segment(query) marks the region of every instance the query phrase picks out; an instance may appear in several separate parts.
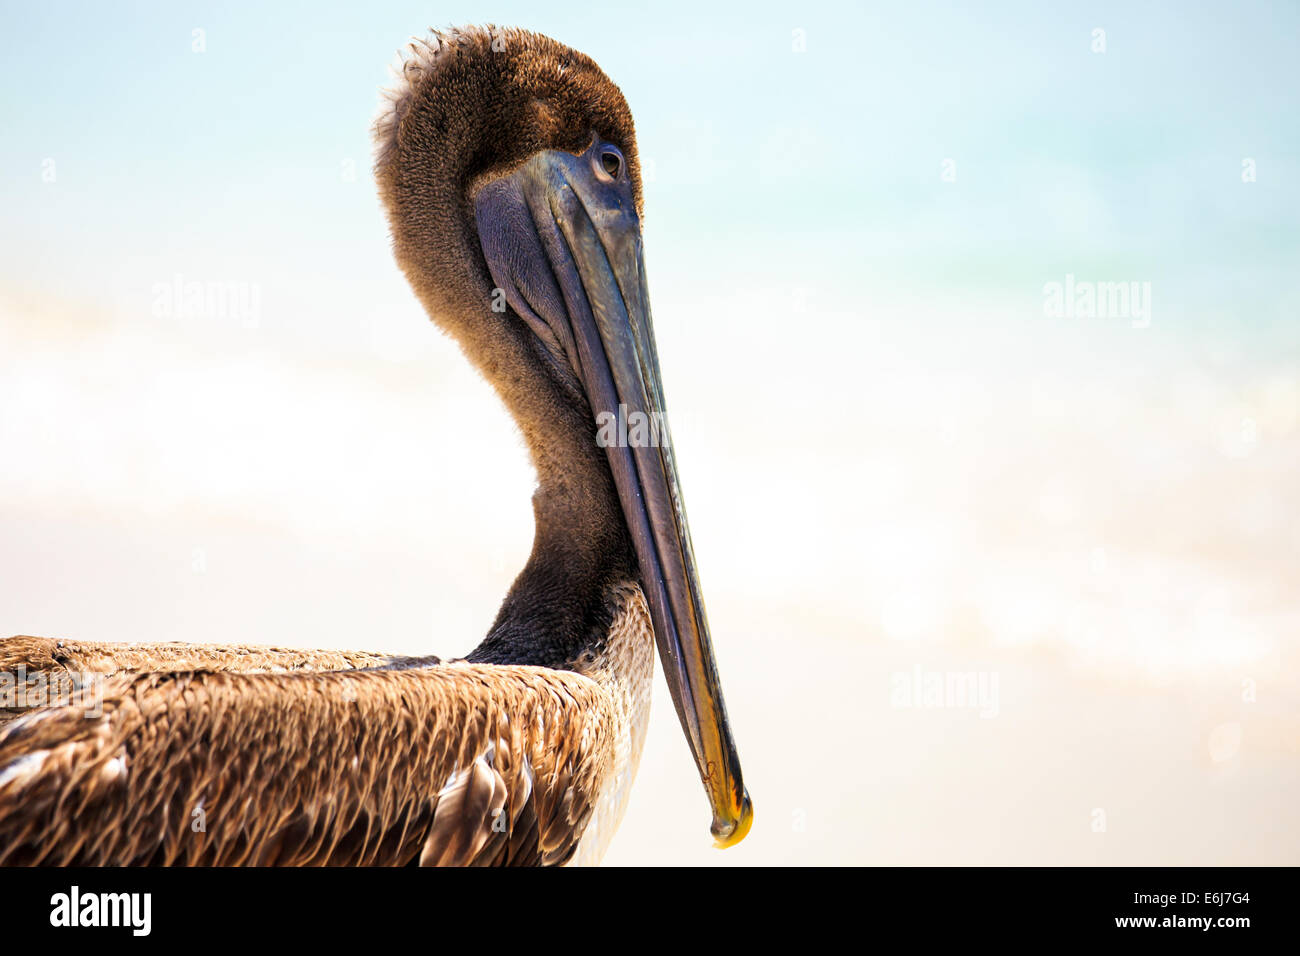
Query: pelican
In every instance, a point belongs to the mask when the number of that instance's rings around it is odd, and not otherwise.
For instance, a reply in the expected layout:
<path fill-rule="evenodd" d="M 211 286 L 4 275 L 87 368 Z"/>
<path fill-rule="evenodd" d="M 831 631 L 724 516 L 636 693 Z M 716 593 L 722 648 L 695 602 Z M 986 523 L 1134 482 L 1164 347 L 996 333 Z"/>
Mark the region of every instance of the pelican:
<path fill-rule="evenodd" d="M 121 865 L 551 865 L 598 862 L 621 819 L 643 748 L 656 650 L 712 810 L 711 833 L 721 847 L 743 840 L 753 817 L 722 697 L 670 438 L 661 429 L 655 441 L 602 440 L 598 425 L 617 413 L 662 422 L 665 409 L 642 256 L 640 171 L 631 114 L 620 91 L 591 59 L 552 39 L 522 30 L 474 27 L 435 33 L 411 44 L 375 125 L 376 173 L 398 263 L 433 321 L 456 340 L 519 424 L 537 475 L 534 546 L 483 641 L 462 660 L 237 645 L 115 644 L 15 636 L 0 643 L 0 864 Z"/>

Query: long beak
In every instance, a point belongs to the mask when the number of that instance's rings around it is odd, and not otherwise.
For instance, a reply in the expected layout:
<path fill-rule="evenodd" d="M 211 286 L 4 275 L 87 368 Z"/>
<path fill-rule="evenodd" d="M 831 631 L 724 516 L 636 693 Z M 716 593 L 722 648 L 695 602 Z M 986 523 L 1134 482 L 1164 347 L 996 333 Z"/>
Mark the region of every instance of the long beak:
<path fill-rule="evenodd" d="M 492 275 L 513 306 L 539 333 L 552 335 L 583 383 L 593 414 L 597 441 L 605 448 L 638 560 L 661 661 L 674 704 L 711 803 L 715 843 L 723 848 L 740 842 L 749 830 L 753 813 L 729 725 L 707 623 L 667 419 L 649 307 L 640 228 L 626 168 L 615 178 L 596 172 L 603 142 L 597 136 L 586 153 L 540 152 L 505 179 L 484 190 L 475 203 L 481 238 Z M 518 249 L 519 235 L 503 236 L 501 222 L 518 224 L 525 206 L 534 232 L 524 240 L 541 244 L 564 305 L 562 317 L 552 295 L 530 294 L 530 286 L 546 283 L 533 266 L 520 267 L 520 257 L 500 254 L 506 245 Z"/>

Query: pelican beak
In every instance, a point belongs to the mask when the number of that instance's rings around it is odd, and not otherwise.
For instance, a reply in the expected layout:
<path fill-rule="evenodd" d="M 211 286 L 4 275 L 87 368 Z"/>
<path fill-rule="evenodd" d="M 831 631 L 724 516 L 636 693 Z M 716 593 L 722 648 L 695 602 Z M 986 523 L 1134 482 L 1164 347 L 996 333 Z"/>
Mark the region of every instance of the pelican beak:
<path fill-rule="evenodd" d="M 474 199 L 479 238 L 494 281 L 512 308 L 556 352 L 561 352 L 578 377 L 590 404 L 597 443 L 605 448 L 639 563 L 660 657 L 671 695 L 713 810 L 712 832 L 718 847 L 733 846 L 749 832 L 753 813 L 729 725 L 707 623 L 665 409 L 647 290 L 640 225 L 626 163 L 616 148 L 595 136 L 586 152 L 540 151 L 512 173 L 484 186 Z"/>

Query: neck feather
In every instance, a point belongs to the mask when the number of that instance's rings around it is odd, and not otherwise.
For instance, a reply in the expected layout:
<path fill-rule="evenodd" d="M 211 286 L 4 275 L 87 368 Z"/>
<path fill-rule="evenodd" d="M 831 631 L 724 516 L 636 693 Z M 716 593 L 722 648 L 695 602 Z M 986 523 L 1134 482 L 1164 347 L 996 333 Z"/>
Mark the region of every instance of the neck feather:
<path fill-rule="evenodd" d="M 531 387 L 501 390 L 527 441 L 539 480 L 534 496 L 535 538 L 529 561 L 512 586 L 485 640 L 468 658 L 474 662 L 530 664 L 569 669 L 583 653 L 596 647 L 608 634 L 616 609 L 612 593 L 620 586 L 639 581 L 637 563 L 605 452 L 595 444 L 596 432 L 586 400 L 573 401 L 563 383 L 548 374 L 544 362 L 532 367 L 538 378 Z"/>

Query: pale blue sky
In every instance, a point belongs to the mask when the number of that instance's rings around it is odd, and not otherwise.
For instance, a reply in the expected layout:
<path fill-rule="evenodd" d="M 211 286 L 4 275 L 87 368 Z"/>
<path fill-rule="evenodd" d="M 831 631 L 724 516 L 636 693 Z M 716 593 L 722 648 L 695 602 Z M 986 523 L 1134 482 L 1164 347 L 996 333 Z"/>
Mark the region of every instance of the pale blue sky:
<path fill-rule="evenodd" d="M 0 46 L 0 209 L 0 282 L 131 313 L 147 307 L 149 287 L 174 275 L 262 282 L 269 312 L 321 334 L 357 314 L 410 301 L 394 274 L 370 175 L 368 127 L 396 47 L 424 26 L 493 21 L 545 31 L 594 56 L 625 92 L 636 115 L 642 153 L 655 164 L 646 202 L 652 282 L 683 294 L 767 285 L 813 305 L 866 303 L 878 296 L 991 300 L 1008 308 L 1036 308 L 1042 284 L 1071 272 L 1085 278 L 1153 281 L 1165 314 L 1188 327 L 1230 316 L 1252 328 L 1282 324 L 1298 310 L 1293 278 L 1300 264 L 1300 72 L 1296 60 L 1300 16 L 1294 4 L 958 4 L 837 3 L 604 5 L 466 0 L 460 3 L 8 3 Z M 1244 157 L 1257 161 L 1258 183 L 1240 182 Z M 206 30 L 206 53 L 191 52 L 191 29 Z M 790 50 L 795 28 L 807 31 L 807 53 Z M 1106 53 L 1090 51 L 1095 27 L 1106 30 Z M 956 183 L 941 182 L 942 162 L 955 160 Z M 55 161 L 56 183 L 41 181 L 46 159 Z M 355 182 L 340 175 L 346 160 L 355 164 Z"/>

